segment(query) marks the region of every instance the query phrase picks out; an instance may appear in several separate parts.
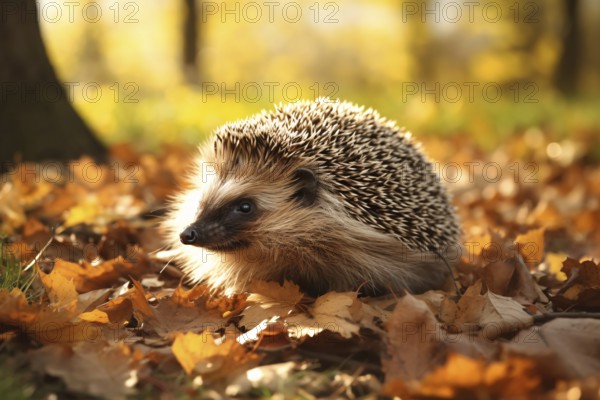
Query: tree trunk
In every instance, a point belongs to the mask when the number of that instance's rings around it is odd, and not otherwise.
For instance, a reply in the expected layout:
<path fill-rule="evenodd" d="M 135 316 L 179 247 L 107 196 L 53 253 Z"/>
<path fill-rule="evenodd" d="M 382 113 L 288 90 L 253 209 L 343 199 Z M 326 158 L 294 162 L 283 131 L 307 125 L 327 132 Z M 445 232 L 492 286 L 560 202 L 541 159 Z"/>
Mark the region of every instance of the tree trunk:
<path fill-rule="evenodd" d="M 569 96 L 578 93 L 579 75 L 581 71 L 581 34 L 578 13 L 580 2 L 579 0 L 565 0 L 565 11 L 566 31 L 563 37 L 562 44 L 563 51 L 556 70 L 556 87 L 564 94 Z"/>
<path fill-rule="evenodd" d="M 199 84 L 200 80 L 198 68 L 197 51 L 198 53 L 198 35 L 197 12 L 197 5 L 196 0 L 183 0 L 186 14 L 183 27 L 183 61 L 184 75 L 189 84 Z"/>
<path fill-rule="evenodd" d="M 106 149 L 79 116 L 70 103 L 66 91 L 58 79 L 46 53 L 40 31 L 35 0 L 0 0 L 0 81 L 0 169 L 5 170 L 10 169 L 14 161 L 71 160 L 86 154 L 98 161 L 104 160 L 106 156 Z"/>

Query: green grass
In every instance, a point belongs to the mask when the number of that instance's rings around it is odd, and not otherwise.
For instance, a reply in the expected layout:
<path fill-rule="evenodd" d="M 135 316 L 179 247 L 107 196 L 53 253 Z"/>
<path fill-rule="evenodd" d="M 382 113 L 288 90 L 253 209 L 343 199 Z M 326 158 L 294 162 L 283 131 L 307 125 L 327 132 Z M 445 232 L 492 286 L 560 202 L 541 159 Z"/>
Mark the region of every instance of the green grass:
<path fill-rule="evenodd" d="M 29 298 L 34 294 L 30 290 L 36 275 L 34 270 L 32 269 L 25 271 L 23 266 L 14 254 L 11 253 L 4 238 L 0 238 L 0 289 L 10 291 L 16 288 L 20 289 Z"/>
<path fill-rule="evenodd" d="M 26 382 L 29 380 L 26 373 L 24 373 L 15 360 L 11 359 L 3 353 L 0 357 L 0 392 L 3 400 L 23 400 L 33 398 L 35 388 L 33 384 Z"/>

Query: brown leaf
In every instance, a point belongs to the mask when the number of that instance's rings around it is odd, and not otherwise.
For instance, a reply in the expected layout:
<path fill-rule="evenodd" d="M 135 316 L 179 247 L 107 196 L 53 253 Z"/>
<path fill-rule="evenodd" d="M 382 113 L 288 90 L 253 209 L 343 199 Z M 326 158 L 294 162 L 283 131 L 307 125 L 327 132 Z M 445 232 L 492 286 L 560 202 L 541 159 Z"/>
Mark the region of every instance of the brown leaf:
<path fill-rule="evenodd" d="M 134 313 L 137 319 L 141 321 L 151 321 L 156 320 L 156 316 L 153 308 L 149 304 L 144 290 L 142 286 L 139 282 L 134 279 L 132 279 L 133 286 L 126 295 L 131 300 L 133 307 Z"/>
<path fill-rule="evenodd" d="M 579 262 L 568 257 L 563 263 L 562 271 L 566 273 L 569 278 L 553 299 L 554 305 L 563 309 L 574 307 L 578 309 L 588 310 L 592 311 L 600 309 L 600 266 L 590 260 Z"/>
<path fill-rule="evenodd" d="M 433 367 L 443 362 L 446 355 L 447 347 L 442 341 L 443 333 L 441 326 L 436 320 L 433 314 L 425 303 L 407 294 L 399 300 L 391 316 L 386 324 L 387 336 L 387 351 L 389 358 L 383 360 L 383 370 L 386 375 L 386 382 L 395 379 L 399 379 L 405 382 L 411 382 L 419 379 Z"/>
<path fill-rule="evenodd" d="M 273 281 L 254 281 L 248 292 L 252 293 L 248 300 L 253 301 L 260 301 L 263 299 L 267 299 L 279 302 L 298 303 L 304 295 L 300 290 L 299 286 L 290 281 L 286 280 L 282 285 Z"/>
<path fill-rule="evenodd" d="M 194 306 L 195 302 L 201 299 L 206 300 L 210 295 L 210 290 L 207 286 L 203 285 L 197 285 L 191 289 L 187 290 L 179 283 L 171 297 L 171 298 L 174 303 L 184 306 Z"/>
<path fill-rule="evenodd" d="M 215 310 L 208 310 L 205 306 L 204 302 L 193 303 L 186 305 L 182 305 L 174 301 L 172 297 L 160 298 L 157 305 L 152 308 L 154 318 L 147 320 L 146 327 L 151 329 L 162 337 L 169 337 L 172 333 L 183 332 L 199 332 L 208 331 L 213 332 L 225 327 L 227 324 L 227 320 L 223 318 L 219 312 Z"/>
<path fill-rule="evenodd" d="M 14 288 L 10 292 L 4 289 L 0 290 L 0 323 L 12 326 L 26 326 L 35 321 L 41 309 L 40 304 L 29 304 L 29 303 L 20 289 Z"/>
<path fill-rule="evenodd" d="M 568 277 L 572 276 L 575 270 L 577 270 L 579 275 L 578 281 L 589 287 L 596 287 L 600 286 L 600 265 L 590 260 L 582 261 L 578 261 L 568 257 L 563 263 L 563 268 L 560 270 L 565 273 Z"/>
<path fill-rule="evenodd" d="M 37 271 L 49 297 L 51 307 L 57 311 L 63 310 L 74 313 L 78 307 L 78 294 L 72 280 L 66 278 L 54 270 L 50 274 L 46 274 L 39 270 Z"/>
<path fill-rule="evenodd" d="M 251 330 L 259 325 L 262 321 L 289 316 L 304 296 L 297 285 L 289 281 L 285 281 L 283 286 L 276 282 L 257 281 L 253 283 L 250 289 L 251 294 L 249 295 L 247 300 L 249 304 L 242 313 L 243 317 L 239 324 Z"/>
<path fill-rule="evenodd" d="M 125 343 L 85 342 L 78 343 L 71 347 L 67 347 L 59 345 L 47 345 L 38 350 L 30 352 L 31 365 L 38 371 L 62 379 L 71 391 L 85 393 L 90 395 L 113 399 L 123 399 L 129 394 L 133 393 L 133 388 L 138 381 L 140 373 L 140 354 L 135 354 Z"/>
<path fill-rule="evenodd" d="M 486 265 L 482 275 L 482 279 L 488 289 L 497 294 L 506 295 L 508 291 L 511 280 L 515 271 L 515 262 L 507 262 L 507 260 L 499 260 Z"/>
<path fill-rule="evenodd" d="M 126 260 L 121 257 L 110 260 L 94 266 L 85 261 L 80 264 L 70 262 L 60 259 L 56 259 L 53 271 L 69 279 L 73 280 L 78 292 L 83 293 L 93 290 L 110 287 L 121 278 L 138 277 L 147 269 L 146 259 L 140 259 L 133 263 Z"/>
<path fill-rule="evenodd" d="M 200 374 L 204 378 L 210 380 L 215 380 L 235 376 L 236 372 L 240 372 L 246 370 L 255 366 L 261 358 L 257 355 L 248 351 L 234 340 L 225 340 L 222 344 L 217 344 L 211 333 L 196 334 L 191 332 L 186 334 L 179 334 L 175 339 L 171 348 L 176 358 L 188 375 L 193 374 Z"/>
<path fill-rule="evenodd" d="M 247 296 L 244 294 L 235 294 L 230 296 L 226 296 L 221 293 L 217 293 L 211 292 L 209 288 L 205 285 L 197 285 L 190 290 L 186 290 L 179 284 L 170 298 L 175 303 L 183 306 L 194 307 L 201 304 L 206 310 L 216 310 L 225 317 L 229 318 L 238 314 L 246 307 L 246 300 Z"/>
<path fill-rule="evenodd" d="M 86 319 L 93 319 L 92 316 L 84 316 L 83 320 L 79 318 L 81 306 L 76 298 L 74 302 L 70 297 L 72 293 L 64 283 L 64 278 L 59 277 L 57 287 L 50 287 L 56 302 L 49 304 L 29 304 L 22 292 L 15 288 L 12 292 L 0 291 L 0 322 L 7 325 L 17 327 L 31 337 L 42 343 L 73 343 L 79 341 L 96 340 L 106 335 L 112 338 L 116 337 L 114 332 L 107 331 Z M 57 283 L 46 276 L 46 281 L 53 285 Z M 101 315 L 97 315 L 96 319 L 101 319 Z"/>
<path fill-rule="evenodd" d="M 336 333 L 347 339 L 358 333 L 360 328 L 359 321 L 355 320 L 351 312 L 351 308 L 356 300 L 356 292 L 330 292 L 320 296 L 310 308 L 308 314 L 305 313 L 293 315 L 285 318 L 290 337 L 299 338 L 307 336 L 312 337 L 326 330 Z"/>
<path fill-rule="evenodd" d="M 600 324 L 600 320 L 590 319 L 576 319 L 558 318 L 540 326 L 536 326 L 520 332 L 509 342 L 503 345 L 508 351 L 519 355 L 528 357 L 539 365 L 539 369 L 543 371 L 545 376 L 552 380 L 561 379 L 579 379 L 588 377 L 597 376 L 600 369 Z"/>
<path fill-rule="evenodd" d="M 461 332 L 472 332 L 480 330 L 482 335 L 489 340 L 494 339 L 504 334 L 522 329 L 529 326 L 533 323 L 533 318 L 523 310 L 523 306 L 511 298 L 503 296 L 497 295 L 488 290 L 485 294 L 481 295 L 481 281 L 477 285 L 471 286 L 458 302 L 458 309 L 454 323 L 459 328 Z"/>
<path fill-rule="evenodd" d="M 133 305 L 131 299 L 126 297 L 119 297 L 99 307 L 97 310 L 102 312 L 107 315 L 109 322 L 115 324 L 121 324 L 126 321 L 130 320 L 133 314 Z"/>
<path fill-rule="evenodd" d="M 413 393 L 420 396 L 468 399 L 479 399 L 482 392 L 493 398 L 519 398 L 523 396 L 529 397 L 538 392 L 540 388 L 541 382 L 533 363 L 525 358 L 512 357 L 503 361 L 488 364 L 481 360 L 468 358 L 458 354 L 451 353 L 445 365 L 441 366 L 426 376 L 418 387 Z"/>
<path fill-rule="evenodd" d="M 526 264 L 532 269 L 541 263 L 544 259 L 545 242 L 544 239 L 545 228 L 537 228 L 529 231 L 523 234 L 518 235 L 515 240 L 519 252 L 522 256 Z"/>
<path fill-rule="evenodd" d="M 532 275 L 520 255 L 516 255 L 515 257 L 492 263 L 486 266 L 482 275 L 482 281 L 489 290 L 496 294 L 513 298 L 522 304 L 527 305 L 532 304 L 539 299 L 543 302 L 549 301 L 543 293 L 534 280 Z"/>
<path fill-rule="evenodd" d="M 25 240 L 29 243 L 34 242 L 46 243 L 49 239 L 51 235 L 49 229 L 44 225 L 36 218 L 28 218 L 23 228 L 23 236 Z"/>

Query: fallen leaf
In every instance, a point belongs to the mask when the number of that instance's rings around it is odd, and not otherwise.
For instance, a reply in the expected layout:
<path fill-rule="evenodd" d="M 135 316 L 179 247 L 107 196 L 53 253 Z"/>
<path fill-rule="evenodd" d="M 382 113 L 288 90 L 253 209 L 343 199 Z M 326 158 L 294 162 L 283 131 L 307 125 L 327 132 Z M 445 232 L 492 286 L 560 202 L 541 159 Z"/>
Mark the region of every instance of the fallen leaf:
<path fill-rule="evenodd" d="M 223 328 L 227 325 L 227 319 L 223 318 L 219 312 L 207 309 L 204 302 L 192 303 L 192 305 L 182 305 L 173 300 L 170 296 L 159 300 L 156 306 L 152 307 L 153 317 L 147 320 L 145 330 L 152 330 L 161 337 L 168 337 L 170 334 L 180 332 L 201 332 L 205 331 L 214 332 Z"/>
<path fill-rule="evenodd" d="M 356 292 L 329 292 L 319 297 L 309 309 L 309 313 L 296 314 L 285 318 L 285 322 L 287 326 L 290 337 L 297 338 L 301 338 L 306 336 L 312 337 L 325 330 L 337 333 L 345 338 L 349 338 L 353 335 L 358 334 L 360 327 L 358 321 L 355 320 L 350 311 L 357 297 Z"/>
<path fill-rule="evenodd" d="M 233 377 L 238 373 L 249 369 L 255 366 L 261 358 L 254 353 L 248 351 L 241 345 L 234 340 L 225 340 L 222 344 L 217 344 L 210 333 L 197 334 L 189 332 L 185 334 L 179 334 L 175 339 L 171 348 L 177 360 L 188 375 L 193 374 L 199 374 L 204 378 L 208 380 L 216 380 L 228 377 Z"/>
<path fill-rule="evenodd" d="M 53 271 L 69 279 L 73 280 L 78 292 L 82 293 L 97 289 L 110 287 L 121 278 L 138 277 L 147 269 L 146 258 L 140 258 L 134 262 L 128 261 L 120 257 L 106 261 L 94 266 L 84 260 L 79 264 L 60 259 L 56 259 Z"/>
<path fill-rule="evenodd" d="M 285 317 L 291 314 L 294 309 L 304 296 L 297 285 L 289 281 L 285 281 L 283 286 L 276 282 L 257 281 L 249 288 L 250 294 L 247 299 L 249 305 L 243 310 L 240 325 L 248 329 L 252 329 L 264 321 L 272 319 L 274 317 Z"/>
<path fill-rule="evenodd" d="M 135 354 L 125 343 L 83 342 L 77 343 L 70 347 L 59 345 L 48 345 L 29 353 L 32 367 L 38 371 L 62 379 L 70 390 L 90 395 L 113 399 L 123 399 L 132 392 L 140 377 L 141 367 L 140 354 Z"/>
<path fill-rule="evenodd" d="M 38 269 L 38 273 L 49 297 L 50 301 L 50 306 L 56 311 L 64 310 L 68 312 L 75 312 L 78 308 L 78 294 L 72 280 L 66 278 L 55 271 L 53 271 L 49 274 L 44 273 Z"/>
<path fill-rule="evenodd" d="M 572 379 L 598 376 L 600 364 L 600 320 L 583 318 L 579 319 L 557 318 L 541 326 L 537 326 L 521 331 L 504 346 L 510 351 L 522 356 L 526 356 L 537 362 L 548 378 L 555 379 L 565 378 Z"/>
<path fill-rule="evenodd" d="M 141 321 L 156 321 L 156 316 L 154 310 L 149 304 L 144 290 L 142 286 L 139 282 L 134 279 L 132 279 L 133 286 L 127 294 L 127 298 L 131 300 L 133 308 L 134 313 L 137 319 Z"/>
<path fill-rule="evenodd" d="M 420 396 L 468 399 L 480 399 L 482 392 L 493 398 L 530 398 L 540 390 L 541 380 L 537 374 L 534 363 L 524 358 L 512 357 L 502 361 L 490 363 L 480 360 L 468 358 L 459 354 L 450 354 L 446 363 L 427 375 L 412 393 Z"/>
<path fill-rule="evenodd" d="M 566 309 L 573 308 L 594 311 L 600 309 L 600 265 L 590 260 L 582 261 L 581 262 L 568 257 L 563 263 L 562 271 L 568 276 L 567 280 L 553 299 L 554 306 L 561 309 Z"/>
<path fill-rule="evenodd" d="M 392 314 L 386 323 L 387 339 L 387 357 L 383 359 L 383 370 L 386 375 L 386 383 L 397 378 L 405 382 L 412 382 L 418 380 L 435 366 L 441 364 L 445 359 L 447 347 L 442 338 L 445 333 L 426 303 L 406 293 L 398 302 Z"/>
<path fill-rule="evenodd" d="M 518 235 L 515 240 L 518 251 L 522 256 L 526 264 L 532 269 L 541 263 L 544 259 L 545 242 L 544 239 L 545 228 L 540 228 L 536 229 L 530 230 L 523 234 Z"/>
<path fill-rule="evenodd" d="M 514 332 L 532 325 L 533 321 L 533 317 L 523 310 L 523 306 L 511 298 L 494 294 L 494 293 L 488 290 L 485 294 L 481 295 L 481 281 L 479 283 L 469 288 L 466 293 L 462 296 L 457 305 L 456 320 L 452 323 L 462 332 L 469 332 L 480 331 L 484 338 L 491 340 L 510 332 Z"/>

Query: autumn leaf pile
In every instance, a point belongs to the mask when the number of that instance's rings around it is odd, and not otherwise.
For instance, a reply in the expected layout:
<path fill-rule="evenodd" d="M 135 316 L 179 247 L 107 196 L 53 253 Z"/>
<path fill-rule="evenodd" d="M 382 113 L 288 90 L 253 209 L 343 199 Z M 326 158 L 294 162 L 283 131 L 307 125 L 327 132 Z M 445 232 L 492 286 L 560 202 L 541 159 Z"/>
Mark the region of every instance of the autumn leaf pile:
<path fill-rule="evenodd" d="M 19 164 L 0 181 L 0 214 L 2 286 L 0 293 L 0 384 L 7 392 L 37 399 L 51 394 L 108 398 L 204 398 L 247 397 L 312 398 L 375 398 L 382 396 L 409 398 L 597 398 L 600 394 L 600 229 L 600 168 L 588 155 L 585 143 L 572 140 L 551 143 L 540 130 L 528 130 L 493 151 L 481 151 L 464 138 L 428 139 L 423 146 L 434 159 L 441 160 L 435 167 L 452 192 L 463 224 L 464 241 L 445 256 L 458 260 L 454 268 L 455 285 L 450 281 L 446 290 L 415 295 L 396 293 L 378 298 L 359 297 L 356 292 L 331 292 L 314 299 L 304 295 L 294 283 L 255 282 L 247 294 L 210 293 L 205 286 L 188 287 L 161 242 L 157 221 L 184 171 L 189 154 L 177 148 L 165 148 L 160 155 L 138 154 L 125 145 L 112 148 L 112 162 L 101 166 L 85 158 L 70 164 Z"/>

